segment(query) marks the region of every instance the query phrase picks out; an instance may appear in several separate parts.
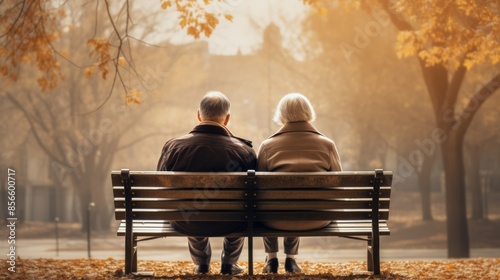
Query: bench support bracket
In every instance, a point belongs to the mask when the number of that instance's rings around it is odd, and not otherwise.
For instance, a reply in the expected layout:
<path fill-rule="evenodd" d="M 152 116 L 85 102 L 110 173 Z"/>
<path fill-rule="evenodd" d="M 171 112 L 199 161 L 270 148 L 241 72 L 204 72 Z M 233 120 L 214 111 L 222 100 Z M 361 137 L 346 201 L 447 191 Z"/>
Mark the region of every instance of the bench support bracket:
<path fill-rule="evenodd" d="M 253 224 L 255 217 L 254 210 L 256 206 L 255 199 L 257 194 L 255 190 L 256 180 L 256 175 L 254 170 L 248 170 L 247 177 L 245 183 L 247 188 L 246 195 L 246 216 L 247 222 L 248 254 L 248 274 L 253 276 Z"/>
<path fill-rule="evenodd" d="M 125 245 L 125 274 L 129 274 L 137 271 L 137 242 L 134 236 L 133 231 L 132 194 L 130 173 L 128 169 L 121 169 L 121 176 L 125 194 L 125 202 L 126 222 Z"/>
<path fill-rule="evenodd" d="M 379 205 L 380 189 L 381 181 L 383 177 L 383 169 L 376 169 L 373 181 L 372 206 L 372 234 L 368 239 L 368 243 L 367 245 L 368 249 L 367 266 L 369 271 L 373 271 L 373 275 L 380 275 L 380 244 L 379 221 Z"/>

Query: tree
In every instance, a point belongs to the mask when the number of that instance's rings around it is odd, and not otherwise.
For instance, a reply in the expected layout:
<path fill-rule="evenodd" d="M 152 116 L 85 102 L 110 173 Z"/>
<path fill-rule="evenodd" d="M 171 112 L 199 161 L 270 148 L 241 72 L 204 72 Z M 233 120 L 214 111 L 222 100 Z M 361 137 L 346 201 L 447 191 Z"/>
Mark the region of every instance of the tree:
<path fill-rule="evenodd" d="M 419 62 L 426 87 L 430 97 L 438 133 L 436 139 L 441 148 L 446 184 L 446 207 L 449 257 L 469 257 L 469 242 L 466 212 L 465 187 L 465 174 L 463 154 L 463 145 L 464 137 L 475 115 L 484 103 L 500 86 L 500 73 L 493 74 L 482 81 L 480 86 L 475 92 L 466 94 L 468 100 L 463 110 L 459 110 L 457 102 L 462 83 L 468 70 L 474 66 L 486 63 L 497 64 L 500 60 L 500 4 L 496 1 L 442 1 L 438 0 L 422 2 L 416 1 L 403 1 L 379 0 L 376 6 L 372 1 L 359 1 L 354 5 L 360 5 L 369 12 L 373 13 L 382 8 L 384 12 L 378 16 L 390 20 L 399 31 L 397 43 L 397 52 L 400 57 L 416 57 Z M 321 12 L 321 1 L 313 0 L 304 1 L 316 7 Z M 360 51 L 355 48 L 349 48 L 347 52 Z"/>
<path fill-rule="evenodd" d="M 500 131 L 494 127 L 498 126 L 497 120 L 500 118 L 500 113 L 496 110 L 500 104 L 500 95 L 495 95 L 484 106 L 482 110 L 477 114 L 465 138 L 465 147 L 464 151 L 466 160 L 467 178 L 467 187 L 471 203 L 470 219 L 475 220 L 488 220 L 486 209 L 487 209 L 485 195 L 487 190 L 482 187 L 485 187 L 483 180 L 488 176 L 488 169 L 493 167 L 485 161 L 488 155 L 498 155 L 494 148 L 500 139 Z M 488 67 L 481 67 L 469 74 L 470 78 L 476 80 L 476 85 L 484 74 L 493 71 Z M 469 87 L 468 90 L 473 91 L 474 89 Z"/>
<path fill-rule="evenodd" d="M 399 55 L 404 56 L 417 56 L 421 66 L 422 72 L 433 106 L 436 126 L 442 133 L 441 148 L 446 184 L 446 204 L 449 257 L 469 257 L 469 243 L 466 211 L 465 186 L 465 174 L 463 154 L 463 143 L 465 135 L 475 115 L 484 103 L 500 86 L 500 73 L 497 73 L 483 81 L 476 92 L 466 94 L 467 102 L 463 111 L 459 111 L 458 98 L 461 86 L 467 72 L 472 66 L 488 62 L 495 64 L 500 61 L 500 39 L 497 35 L 500 31 L 500 15 L 498 11 L 498 2 L 490 1 L 479 2 L 473 1 L 450 2 L 438 1 L 429 1 L 424 4 L 407 2 L 396 8 L 399 14 L 391 13 L 391 20 L 401 32 L 399 39 Z M 384 8 L 390 12 L 390 1 L 380 1 Z"/>
<path fill-rule="evenodd" d="M 465 187 L 465 174 L 463 154 L 463 143 L 465 135 L 475 115 L 484 103 L 500 86 L 500 72 L 485 78 L 474 93 L 464 93 L 468 100 L 462 111 L 458 103 L 458 99 L 462 83 L 469 69 L 476 65 L 487 63 L 497 64 L 500 60 L 500 25 L 499 4 L 495 1 L 433 1 L 421 2 L 380 0 L 380 5 L 400 32 L 398 37 L 397 52 L 402 57 L 415 56 L 419 62 L 432 105 L 437 128 L 440 134 L 438 139 L 441 148 L 446 184 L 446 203 L 448 242 L 448 257 L 469 257 L 469 243 L 466 210 Z"/>
<path fill-rule="evenodd" d="M 432 220 L 430 197 L 431 193 L 430 174 L 433 166 L 435 149 L 423 152 L 415 142 L 429 137 L 432 127 L 431 106 L 422 100 L 426 95 L 424 84 L 415 83 L 415 75 L 419 74 L 418 63 L 401 64 L 393 50 L 393 41 L 396 36 L 396 30 L 390 25 L 390 21 L 379 19 L 379 13 L 367 14 L 359 10 L 346 10 L 333 2 L 329 5 L 322 4 L 323 13 L 329 16 L 319 16 L 314 11 L 304 22 L 304 29 L 309 30 L 309 53 L 316 54 L 317 58 L 310 62 L 320 69 L 311 72 L 316 78 L 323 77 L 315 85 L 316 90 L 324 90 L 324 99 L 329 100 L 325 114 L 348 123 L 350 129 L 346 131 L 346 144 L 342 145 L 342 155 L 346 154 L 344 163 L 352 169 L 393 168 L 392 164 L 396 165 L 394 184 L 395 190 L 412 187 L 407 178 L 417 175 L 422 204 L 422 220 Z M 396 152 L 398 156 L 391 157 L 392 152 Z M 333 113 L 331 103 L 336 105 Z"/>
<path fill-rule="evenodd" d="M 120 150 L 130 147 L 160 133 L 151 126 L 143 126 L 140 133 L 134 134 L 134 127 L 144 123 L 140 122 L 153 110 L 155 105 L 163 105 L 162 101 L 154 100 L 154 92 L 159 90 L 163 83 L 178 79 L 170 71 L 184 77 L 193 69 L 187 67 L 199 67 L 183 62 L 177 63 L 192 51 L 186 47 L 167 44 L 161 48 L 161 52 L 154 54 L 149 50 L 154 47 L 131 41 L 124 50 L 124 57 L 119 58 L 118 63 L 121 71 L 127 72 L 139 71 L 143 74 L 137 82 L 128 84 L 132 90 L 122 96 L 109 96 L 104 94 L 114 81 L 104 80 L 93 74 L 100 65 L 87 64 L 88 58 L 86 39 L 93 36 L 94 30 L 82 20 L 92 15 L 97 17 L 96 22 L 100 22 L 107 14 L 107 9 L 94 10 L 91 6 L 80 7 L 73 2 L 66 5 L 66 9 L 71 15 L 69 25 L 72 29 L 63 39 L 53 43 L 53 47 L 58 49 L 73 60 L 71 64 L 65 63 L 60 66 L 60 70 L 65 76 L 64 80 L 58 82 L 59 87 L 55 87 L 48 92 L 39 93 L 35 82 L 25 78 L 23 83 L 8 83 L 2 92 L 2 99 L 7 100 L 8 109 L 22 115 L 27 122 L 36 141 L 51 161 L 49 168 L 57 184 L 72 187 L 75 191 L 79 209 L 77 213 L 84 215 L 90 202 L 95 202 L 95 208 L 92 212 L 100 213 L 93 220 L 92 228 L 98 230 L 109 230 L 113 210 L 110 201 L 109 175 L 114 158 Z M 18 65 L 19 71 L 26 75 L 37 73 L 36 69 L 29 64 Z M 192 74 L 184 83 L 177 81 L 176 86 L 190 84 L 199 78 Z M 134 60 L 130 51 L 132 47 L 143 63 L 130 65 Z M 101 24 L 99 32 L 104 34 L 112 28 L 111 24 Z M 140 102 L 147 97 L 151 101 L 139 108 L 130 105 Z M 155 25 L 145 20 L 141 20 L 143 28 L 153 29 Z M 87 229 L 86 219 L 82 219 L 82 231 Z M 108 74 L 115 75 L 114 68 L 110 68 Z M 129 15 L 140 16 L 131 10 Z M 139 92 L 144 92 L 145 96 L 139 96 Z M 147 14 L 148 18 L 153 18 L 151 14 Z M 102 44 L 96 41 L 92 44 Z M 150 33 L 145 29 L 145 34 Z"/>
<path fill-rule="evenodd" d="M 19 79 L 21 64 L 35 65 L 39 72 L 38 83 L 42 91 L 56 88 L 64 78 L 59 59 L 70 60 L 61 51 L 55 47 L 55 43 L 69 33 L 72 26 L 67 24 L 67 19 L 71 20 L 75 15 L 68 12 L 69 1 L 65 1 L 61 5 L 58 1 L 48 0 L 10 0 L 0 2 L 0 37 L 2 41 L 0 45 L 0 75 L 8 77 L 15 82 Z M 114 68 L 110 94 L 118 80 L 123 86 L 128 99 L 132 102 L 139 102 L 139 98 L 136 89 L 128 87 L 122 76 L 123 71 L 120 67 L 131 52 L 130 47 L 132 41 L 146 42 L 134 36 L 133 28 L 135 24 L 131 11 L 134 0 L 123 0 L 110 6 L 110 0 L 79 3 L 83 6 L 88 7 L 95 3 L 96 12 L 104 5 L 107 16 L 103 21 L 113 27 L 101 37 L 89 36 L 87 43 L 92 49 L 90 53 L 95 59 L 94 65 L 88 68 L 86 73 L 100 72 L 103 79 L 107 78 L 110 68 Z M 219 23 L 219 18 L 223 17 L 231 22 L 232 16 L 225 12 L 231 5 L 231 1 L 219 0 L 187 1 L 183 0 L 161 0 L 161 8 L 166 10 L 175 9 L 178 13 L 178 23 L 182 28 L 186 28 L 187 33 L 197 39 L 202 35 L 209 37 L 214 29 Z M 132 71 L 140 79 L 139 73 L 135 71 L 133 62 L 128 61 Z M 89 15 L 89 19 L 94 19 L 96 31 L 99 27 L 99 20 Z"/>

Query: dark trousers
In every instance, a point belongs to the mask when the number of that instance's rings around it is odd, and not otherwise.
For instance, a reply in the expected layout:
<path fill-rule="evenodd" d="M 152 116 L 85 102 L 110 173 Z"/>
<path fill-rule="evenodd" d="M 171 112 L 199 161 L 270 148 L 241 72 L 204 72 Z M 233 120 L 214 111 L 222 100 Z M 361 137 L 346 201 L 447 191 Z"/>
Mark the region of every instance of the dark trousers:
<path fill-rule="evenodd" d="M 284 253 L 290 255 L 297 255 L 299 247 L 300 239 L 299 237 L 284 237 L 283 244 L 284 242 Z M 266 254 L 267 253 L 275 253 L 279 251 L 278 241 L 278 237 L 263 237 L 264 245 Z"/>
<path fill-rule="evenodd" d="M 208 237 L 188 237 L 189 249 L 192 259 L 195 265 L 208 264 L 210 263 L 212 252 L 209 239 Z M 222 264 L 236 264 L 243 249 L 244 241 L 244 237 L 233 238 L 225 237 L 223 244 L 223 251 L 221 256 L 221 260 Z"/>

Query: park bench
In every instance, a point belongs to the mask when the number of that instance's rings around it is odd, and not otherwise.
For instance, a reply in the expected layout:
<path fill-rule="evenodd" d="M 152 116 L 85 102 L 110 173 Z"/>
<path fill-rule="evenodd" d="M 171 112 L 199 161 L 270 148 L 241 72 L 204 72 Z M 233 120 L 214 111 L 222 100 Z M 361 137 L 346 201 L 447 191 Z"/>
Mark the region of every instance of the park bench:
<path fill-rule="evenodd" d="M 185 236 L 173 229 L 169 221 L 244 221 L 247 225 L 246 229 L 225 236 L 248 237 L 248 273 L 253 276 L 253 237 L 312 236 L 336 236 L 362 240 L 367 242 L 367 270 L 376 275 L 380 275 L 380 236 L 391 234 L 387 224 L 389 212 L 392 172 L 378 169 L 374 171 L 310 172 L 256 172 L 252 170 L 245 172 L 183 172 L 161 171 L 131 171 L 124 169 L 111 173 L 113 189 L 115 210 L 115 218 L 120 221 L 117 236 L 125 236 L 125 274 L 137 274 L 137 246 L 138 242 L 169 236 Z M 258 222 L 273 220 L 332 220 L 326 228 L 307 231 L 281 231 L 268 228 Z"/>

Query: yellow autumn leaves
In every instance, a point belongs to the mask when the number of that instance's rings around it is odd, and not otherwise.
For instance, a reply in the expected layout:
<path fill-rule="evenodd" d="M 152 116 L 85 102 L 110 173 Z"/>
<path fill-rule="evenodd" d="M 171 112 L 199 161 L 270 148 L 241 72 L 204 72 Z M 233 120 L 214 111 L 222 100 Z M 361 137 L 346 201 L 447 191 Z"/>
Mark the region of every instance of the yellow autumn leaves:
<path fill-rule="evenodd" d="M 103 79 L 106 79 L 107 75 L 109 72 L 109 64 L 112 60 L 110 53 L 110 43 L 108 39 L 90 39 L 87 44 L 94 49 L 89 54 L 90 57 L 95 56 L 97 61 L 91 66 L 89 66 L 84 69 L 84 73 L 85 77 L 89 77 L 93 75 L 97 70 L 99 70 Z M 119 66 L 126 66 L 126 59 L 123 57 L 118 57 L 116 63 Z"/>
<path fill-rule="evenodd" d="M 400 32 L 397 39 L 396 52 L 399 57 L 408 57 L 416 55 L 426 62 L 428 66 L 439 64 L 448 65 L 456 69 L 462 65 L 468 69 L 480 64 L 487 63 L 495 64 L 500 62 L 500 15 L 490 5 L 466 0 L 452 1 L 447 4 L 434 0 L 421 3 L 410 1 L 402 1 L 398 3 L 394 13 L 399 16 L 406 16 L 411 22 L 415 29 Z"/>
<path fill-rule="evenodd" d="M 485 63 L 500 63 L 500 16 L 498 12 L 498 1 L 478 1 L 466 0 L 448 1 L 430 0 L 428 1 L 394 1 L 391 13 L 395 17 L 407 18 L 414 29 L 400 32 L 398 36 L 397 53 L 400 57 L 418 56 L 426 61 L 427 65 L 444 64 L 456 67 L 463 65 L 468 68 Z M 54 3 L 47 0 L 34 0 L 32 1 L 2 1 L 2 14 L 0 18 L 0 33 L 2 40 L 0 44 L 0 74 L 16 81 L 20 73 L 21 65 L 28 64 L 37 68 L 39 73 L 37 80 L 42 90 L 54 89 L 64 77 L 59 64 L 59 56 L 68 57 L 53 47 L 57 40 L 66 32 L 71 32 L 72 26 L 64 21 L 67 16 L 64 5 L 54 8 Z M 233 21 L 231 1 L 219 0 L 160 0 L 161 9 L 172 9 L 178 13 L 178 23 L 188 34 L 195 38 L 203 36 L 209 37 L 217 27 L 222 19 Z M 90 54 L 96 59 L 94 64 L 84 68 L 83 75 L 89 77 L 99 72 L 105 80 L 112 67 L 126 66 L 126 59 L 112 55 L 117 47 L 108 41 L 114 36 L 109 36 L 105 39 L 93 38 L 87 41 L 91 49 Z M 338 0 L 339 5 L 356 8 L 360 6 L 366 8 L 372 7 L 371 2 L 388 3 L 387 1 L 356 1 Z M 317 0 L 302 0 L 303 3 L 316 9 L 320 16 L 328 16 L 326 8 L 322 7 L 324 2 Z"/>
<path fill-rule="evenodd" d="M 89 56 L 95 55 L 97 60 L 94 66 L 90 67 L 96 67 L 101 73 L 103 79 L 105 79 L 109 71 L 109 67 L 108 64 L 111 60 L 110 49 L 110 43 L 108 39 L 89 39 L 87 44 L 94 49 L 90 52 Z M 85 71 L 85 74 L 87 77 L 87 73 L 94 74 L 95 70 L 91 71 Z"/>
<path fill-rule="evenodd" d="M 179 25 L 187 30 L 187 34 L 192 36 L 195 38 L 199 38 L 202 33 L 205 37 L 210 37 L 213 31 L 219 23 L 219 18 L 224 17 L 227 21 L 232 21 L 233 17 L 230 13 L 225 13 L 224 5 L 222 0 L 206 0 L 200 1 L 178 0 L 162 0 L 161 8 L 166 9 L 172 7 L 174 3 L 177 11 L 179 12 Z"/>
<path fill-rule="evenodd" d="M 422 261 L 424 260 L 406 261 L 382 261 L 381 266 L 382 273 L 380 279 L 478 279 L 487 280 L 500 279 L 500 258 L 477 258 L 475 259 Z M 6 268 L 6 264 L 0 264 L 0 279 L 7 279 L 130 279 L 123 273 L 124 260 L 109 259 L 78 259 L 66 260 L 44 259 L 18 259 L 19 266 L 16 273 L 10 273 Z M 282 273 L 274 276 L 257 275 L 253 276 L 243 275 L 236 277 L 240 279 L 310 279 L 328 279 L 335 278 L 348 280 L 361 279 L 373 279 L 371 272 L 366 271 L 366 262 L 362 261 L 349 261 L 351 262 L 333 263 L 301 262 L 301 266 L 306 273 L 295 277 Z M 154 271 L 154 278 L 184 280 L 200 279 L 199 276 L 191 274 L 194 265 L 189 261 L 151 261 L 139 260 L 138 265 L 139 271 Z M 212 268 L 212 274 L 206 277 L 212 279 L 229 279 L 230 277 L 220 275 L 216 269 L 221 263 L 213 263 Z M 262 271 L 263 262 L 256 262 L 254 266 L 255 271 Z"/>
<path fill-rule="evenodd" d="M 0 17 L 0 33 L 2 40 L 0 46 L 0 57 L 1 61 L 0 70 L 0 75 L 6 76 L 15 82 L 18 78 L 22 64 L 31 64 L 36 66 L 40 71 L 40 75 L 37 80 L 42 90 L 55 88 L 62 77 L 59 63 L 52 48 L 52 44 L 60 35 L 58 25 L 64 14 L 56 12 L 52 9 L 42 9 L 44 0 L 33 0 L 26 4 L 14 3 L 13 1 L 2 3 L 2 14 Z"/>
<path fill-rule="evenodd" d="M 96 61 L 93 65 L 89 66 L 84 69 L 84 77 L 90 78 L 96 71 L 100 72 L 103 79 L 107 79 L 106 78 L 110 70 L 109 65 L 112 60 L 110 53 L 110 45 L 109 40 L 105 39 L 90 39 L 87 44 L 93 49 L 88 56 L 96 56 Z M 126 105 L 130 105 L 141 104 L 142 102 L 141 97 L 142 93 L 138 91 L 134 88 L 126 92 L 123 99 Z M 119 56 L 114 63 L 116 67 L 123 67 L 127 64 L 126 60 L 123 56 Z"/>

